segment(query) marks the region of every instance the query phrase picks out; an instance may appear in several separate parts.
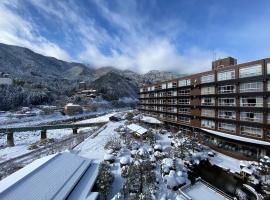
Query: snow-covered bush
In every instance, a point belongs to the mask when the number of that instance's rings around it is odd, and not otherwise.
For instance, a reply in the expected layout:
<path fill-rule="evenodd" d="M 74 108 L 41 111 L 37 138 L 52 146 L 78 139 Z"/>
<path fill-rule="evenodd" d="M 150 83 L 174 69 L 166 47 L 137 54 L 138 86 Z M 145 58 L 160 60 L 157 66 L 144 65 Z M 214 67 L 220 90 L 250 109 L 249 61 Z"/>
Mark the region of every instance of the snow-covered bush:
<path fill-rule="evenodd" d="M 106 161 L 110 163 L 113 163 L 115 161 L 115 157 L 113 155 L 109 154 L 105 154 L 104 157 L 104 161 Z"/>
<path fill-rule="evenodd" d="M 119 151 L 120 150 L 122 146 L 121 145 L 121 140 L 119 138 L 115 137 L 111 137 L 111 139 L 110 137 L 104 147 L 106 149 L 112 149 L 115 153 L 115 151 Z"/>
<path fill-rule="evenodd" d="M 111 188 L 114 178 L 110 171 L 110 166 L 104 162 L 102 162 L 99 167 L 99 174 L 97 179 L 96 184 L 97 189 L 101 196 L 101 199 L 107 199 L 108 195 L 110 194 Z"/>

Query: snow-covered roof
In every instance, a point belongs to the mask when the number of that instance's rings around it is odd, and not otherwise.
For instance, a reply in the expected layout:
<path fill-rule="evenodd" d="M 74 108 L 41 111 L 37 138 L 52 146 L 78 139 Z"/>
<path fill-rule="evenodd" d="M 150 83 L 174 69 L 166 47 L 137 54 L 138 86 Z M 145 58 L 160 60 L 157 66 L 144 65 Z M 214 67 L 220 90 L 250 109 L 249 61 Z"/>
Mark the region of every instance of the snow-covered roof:
<path fill-rule="evenodd" d="M 98 174 L 98 164 L 94 163 L 90 160 L 68 152 L 60 153 L 53 156 L 50 156 L 37 160 L 11 175 L 4 179 L 0 183 L 0 199 L 12 200 L 23 199 L 27 200 L 34 199 L 96 199 L 97 195 L 96 193 L 92 193 L 91 190 L 94 184 Z"/>
<path fill-rule="evenodd" d="M 143 116 L 141 120 L 142 121 L 147 122 L 145 123 L 157 124 L 161 124 L 163 123 L 159 120 L 153 117 L 147 116 Z"/>
<path fill-rule="evenodd" d="M 147 131 L 148 130 L 136 124 L 131 124 L 127 126 L 127 128 L 134 132 L 135 132 L 141 135 L 145 134 Z"/>
<path fill-rule="evenodd" d="M 240 170 L 244 172 L 247 174 L 252 175 L 253 173 L 254 172 L 250 169 L 246 167 L 245 167 L 242 169 Z"/>
<path fill-rule="evenodd" d="M 209 133 L 219 136 L 226 138 L 235 140 L 245 142 L 259 145 L 263 145 L 270 146 L 270 143 L 268 142 L 263 141 L 249 138 L 239 136 L 230 134 L 227 134 L 222 132 L 216 131 L 205 129 L 202 128 L 201 130 L 202 130 Z"/>
<path fill-rule="evenodd" d="M 189 187 L 185 187 L 184 185 L 184 189 L 181 188 L 182 195 L 181 195 L 184 200 L 191 200 L 189 199 L 196 200 L 228 200 L 232 199 L 226 196 L 218 192 L 212 188 L 205 184 L 201 181 L 197 181 L 194 185 L 190 185 Z"/>

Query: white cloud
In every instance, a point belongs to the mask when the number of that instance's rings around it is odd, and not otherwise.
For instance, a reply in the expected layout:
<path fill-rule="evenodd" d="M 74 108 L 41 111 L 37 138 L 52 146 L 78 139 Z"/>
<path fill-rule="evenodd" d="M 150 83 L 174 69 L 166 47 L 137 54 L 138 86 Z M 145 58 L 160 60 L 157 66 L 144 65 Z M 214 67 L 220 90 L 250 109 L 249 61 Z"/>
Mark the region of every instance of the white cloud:
<path fill-rule="evenodd" d="M 59 59 L 70 60 L 70 57 L 67 52 L 59 47 L 58 45 L 49 41 L 45 38 L 41 36 L 35 26 L 28 21 L 24 19 L 13 10 L 20 5 L 15 1 L 2 1 L 0 4 L 0 42 L 8 44 L 21 46 L 29 48 L 37 52 L 47 56 L 51 56 Z"/>
<path fill-rule="evenodd" d="M 195 46 L 180 51 L 179 47 L 181 44 L 174 43 L 174 39 L 178 37 L 186 28 L 186 24 L 180 20 L 175 20 L 155 22 L 149 20 L 147 14 L 140 12 L 136 1 L 125 1 L 124 5 L 122 1 L 115 1 L 115 6 L 113 10 L 106 2 L 99 0 L 95 2 L 99 13 L 118 33 L 111 32 L 106 28 L 102 26 L 93 18 L 89 18 L 86 11 L 74 1 L 59 1 L 31 0 L 30 2 L 35 6 L 39 13 L 48 20 L 52 20 L 58 24 L 71 46 L 74 42 L 79 43 L 83 46 L 83 50 L 74 55 L 70 56 L 66 51 L 56 44 L 50 41 L 40 34 L 38 30 L 39 26 L 32 21 L 23 17 L 18 14 L 5 2 L 0 3 L 0 42 L 27 47 L 39 53 L 65 60 L 73 60 L 89 63 L 95 66 L 114 66 L 123 69 L 130 69 L 139 72 L 144 73 L 154 69 L 173 71 L 180 73 L 191 73 L 210 69 L 212 57 L 212 52 Z M 110 50 L 110 53 L 105 53 L 101 50 L 104 45 Z M 11 6 L 21 7 L 16 2 Z M 75 35 L 76 41 L 72 38 L 71 35 Z M 225 55 L 225 53 L 220 52 L 219 55 Z"/>

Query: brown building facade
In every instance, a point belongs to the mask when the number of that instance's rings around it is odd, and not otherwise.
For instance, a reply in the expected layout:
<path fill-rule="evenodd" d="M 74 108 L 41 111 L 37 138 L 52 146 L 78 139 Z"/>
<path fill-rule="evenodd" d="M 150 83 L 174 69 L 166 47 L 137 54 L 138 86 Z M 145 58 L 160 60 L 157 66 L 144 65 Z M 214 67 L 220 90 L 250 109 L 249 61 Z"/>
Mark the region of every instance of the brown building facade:
<path fill-rule="evenodd" d="M 229 151 L 233 154 L 236 152 L 249 157 L 257 158 L 262 155 L 269 154 L 270 144 L 270 58 L 263 59 L 246 63 L 238 64 L 236 59 L 229 57 L 212 62 L 212 70 L 205 72 L 154 84 L 146 85 L 140 89 L 140 103 L 139 108 L 141 112 L 161 119 L 164 123 L 171 124 L 185 130 L 195 130 L 205 133 L 209 144 Z"/>

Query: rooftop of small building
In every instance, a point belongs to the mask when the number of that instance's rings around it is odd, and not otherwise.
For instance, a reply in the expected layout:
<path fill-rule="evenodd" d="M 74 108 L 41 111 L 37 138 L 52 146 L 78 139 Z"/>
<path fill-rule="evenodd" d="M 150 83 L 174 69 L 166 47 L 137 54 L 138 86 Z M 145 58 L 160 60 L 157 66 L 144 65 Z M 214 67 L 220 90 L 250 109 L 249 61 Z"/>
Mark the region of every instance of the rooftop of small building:
<path fill-rule="evenodd" d="M 0 181 L 0 199 L 13 200 L 26 199 L 97 199 L 97 193 L 91 191 L 98 174 L 98 164 L 89 159 L 77 155 L 69 152 L 65 152 L 63 153 L 59 153 L 38 159 L 20 170 Z"/>

